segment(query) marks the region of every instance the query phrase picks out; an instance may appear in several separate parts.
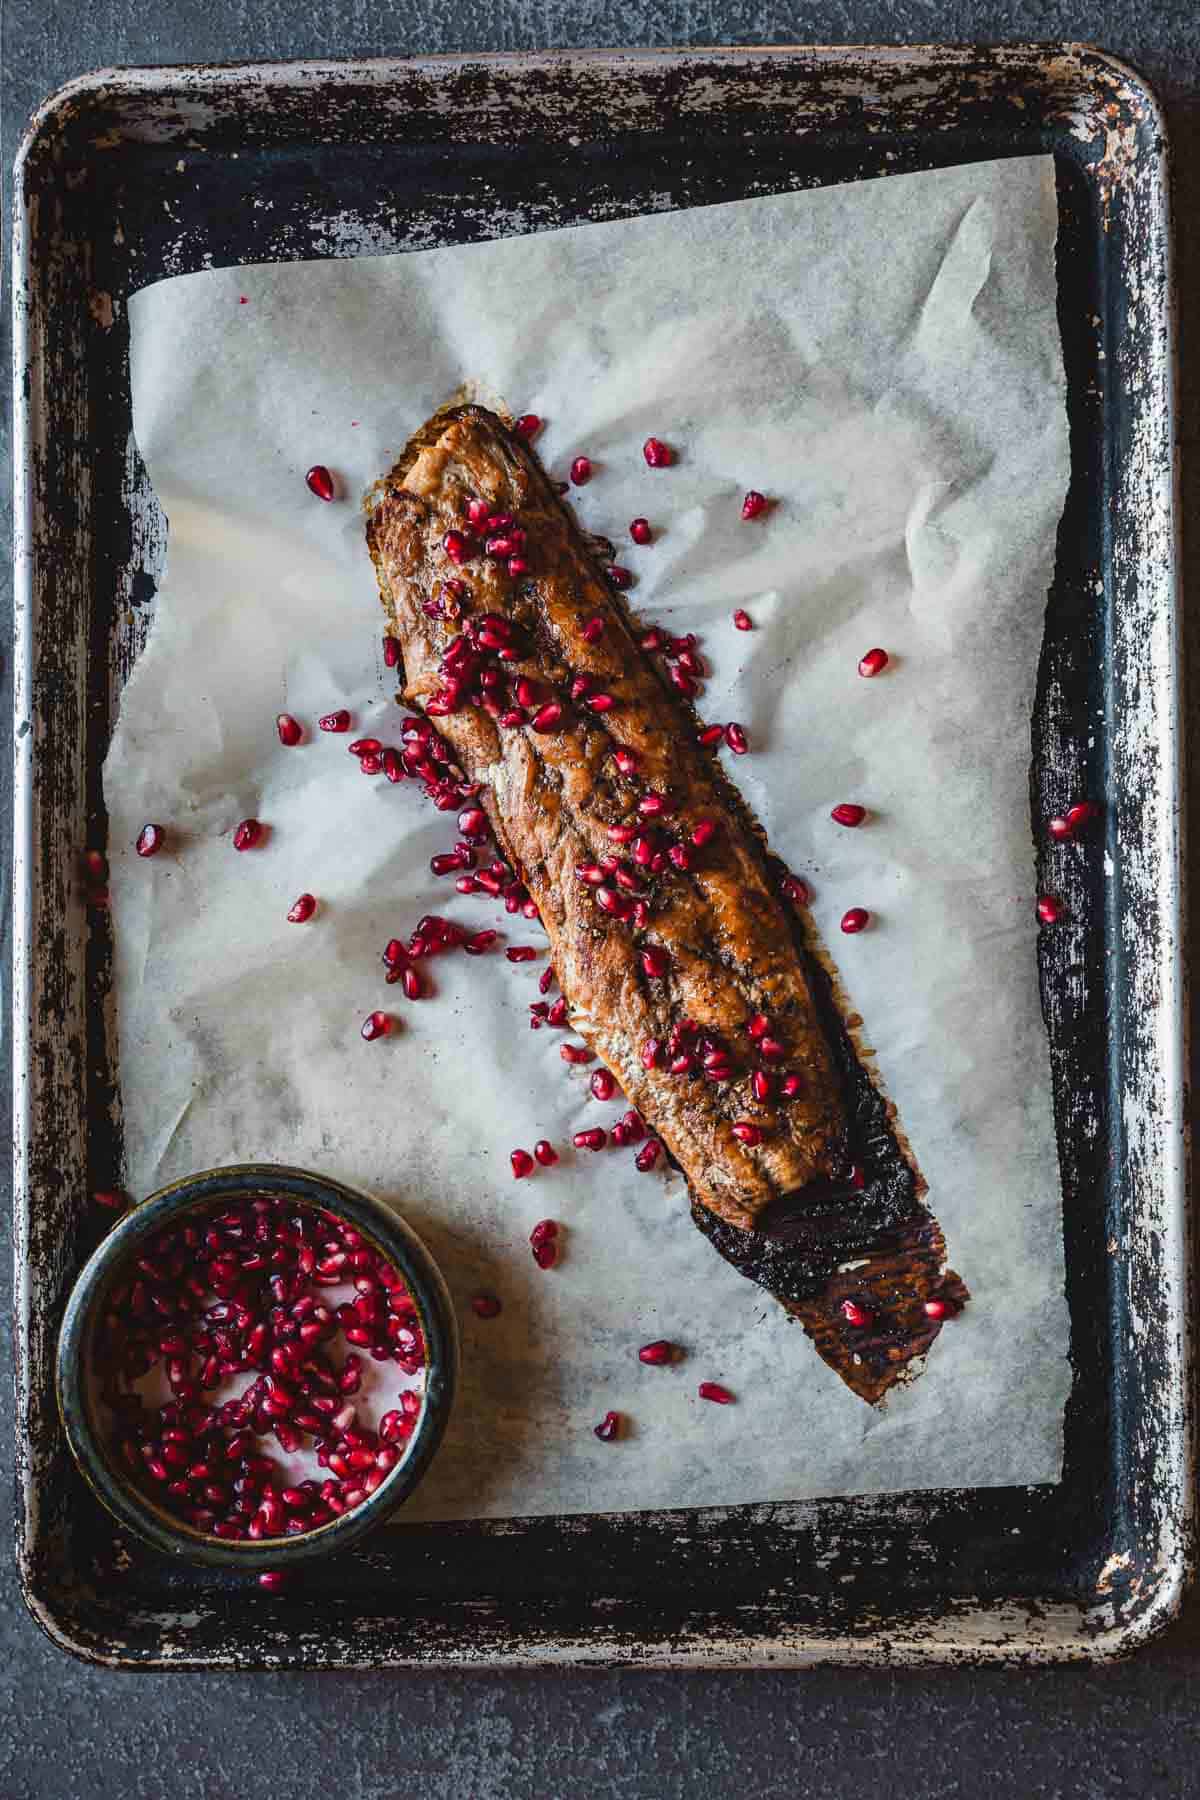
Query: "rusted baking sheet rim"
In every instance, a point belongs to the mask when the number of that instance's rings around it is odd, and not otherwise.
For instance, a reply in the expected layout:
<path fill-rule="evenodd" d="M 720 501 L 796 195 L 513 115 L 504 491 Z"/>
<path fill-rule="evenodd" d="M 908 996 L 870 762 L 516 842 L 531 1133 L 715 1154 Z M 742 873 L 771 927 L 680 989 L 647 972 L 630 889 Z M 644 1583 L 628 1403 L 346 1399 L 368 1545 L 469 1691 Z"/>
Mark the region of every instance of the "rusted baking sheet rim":
<path fill-rule="evenodd" d="M 1164 129 L 1157 104 L 1138 74 L 1090 47 L 1020 45 L 645 52 L 105 71 L 70 84 L 36 115 L 18 158 L 14 248 L 17 576 L 14 1042 L 19 1565 L 30 1610 L 59 1645 L 91 1660 L 132 1668 L 582 1664 L 654 1666 L 1091 1659 L 1129 1651 L 1174 1616 L 1192 1567 L 1191 1307 L 1186 1203 L 1176 479 L 1172 433 L 1174 342 Z M 151 280 L 208 266 L 403 250 L 1038 151 L 1056 157 L 1060 214 L 1059 307 L 1068 380 L 1073 465 L 1031 722 L 1031 808 L 1042 818 L 1082 792 L 1107 794 L 1105 858 L 1078 859 L 1060 887 L 1073 927 L 1042 937 L 1042 978 L 1063 1186 L 1074 1387 L 1065 1420 L 1065 1472 L 1058 1486 L 909 1494 L 775 1506 L 401 1528 L 314 1572 L 303 1591 L 265 1603 L 258 1589 L 165 1561 L 115 1533 L 69 1465 L 52 1395 L 53 1346 L 68 1284 L 98 1232 L 84 1196 L 120 1171 L 122 1121 L 106 1023 L 110 947 L 105 921 L 84 907 L 72 852 L 105 836 L 99 772 L 120 687 L 149 629 L 166 528 L 129 441 L 127 296 Z"/>

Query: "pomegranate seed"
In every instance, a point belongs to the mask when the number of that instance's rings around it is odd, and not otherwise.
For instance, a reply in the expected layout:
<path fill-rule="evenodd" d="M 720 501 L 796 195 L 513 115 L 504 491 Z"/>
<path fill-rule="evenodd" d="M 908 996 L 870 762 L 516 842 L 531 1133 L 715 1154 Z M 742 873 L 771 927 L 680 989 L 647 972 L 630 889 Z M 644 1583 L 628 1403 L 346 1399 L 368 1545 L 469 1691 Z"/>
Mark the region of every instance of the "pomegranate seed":
<path fill-rule="evenodd" d="M 858 674 L 864 678 L 872 678 L 877 675 L 887 666 L 889 661 L 888 654 L 882 648 L 872 648 L 861 658 L 858 664 Z"/>
<path fill-rule="evenodd" d="M 591 886 L 598 886 L 602 884 L 605 878 L 603 869 L 597 864 L 586 863 L 576 865 L 575 870 L 576 877 L 581 883 Z"/>
<path fill-rule="evenodd" d="M 400 753 L 394 747 L 386 747 L 382 754 L 382 769 L 389 782 L 398 783 L 404 779 L 405 772 Z"/>
<path fill-rule="evenodd" d="M 700 1382 L 698 1389 L 699 1397 L 708 1401 L 723 1405 L 734 1403 L 734 1395 L 722 1385 L 711 1381 Z"/>
<path fill-rule="evenodd" d="M 751 490 L 746 493 L 743 502 L 741 512 L 743 520 L 751 520 L 760 516 L 768 509 L 768 499 L 760 492 L 756 490 Z"/>
<path fill-rule="evenodd" d="M 312 465 L 305 474 L 305 482 L 311 492 L 322 501 L 328 502 L 333 500 L 335 492 L 334 480 L 330 470 L 324 465 Z"/>
<path fill-rule="evenodd" d="M 642 1363 L 652 1366 L 660 1366 L 676 1361 L 677 1347 L 668 1340 L 656 1340 L 641 1347 L 638 1352 L 638 1358 Z"/>
<path fill-rule="evenodd" d="M 524 711 L 520 708 L 510 708 L 500 714 L 498 722 L 506 729 L 511 729 L 525 724 L 527 720 Z"/>
<path fill-rule="evenodd" d="M 380 773 L 383 767 L 382 755 L 371 753 L 363 756 L 360 761 L 360 772 L 365 775 L 372 776 Z"/>
<path fill-rule="evenodd" d="M 718 834 L 719 826 L 716 821 L 706 818 L 701 818 L 693 828 L 690 835 L 690 841 L 695 848 L 702 849 Z"/>
<path fill-rule="evenodd" d="M 833 821 L 845 827 L 852 828 L 859 826 L 863 821 L 866 815 L 866 809 L 860 805 L 853 803 L 840 803 L 831 809 L 831 817 Z"/>
<path fill-rule="evenodd" d="M 502 1309 L 501 1301 L 496 1296 L 481 1292 L 473 1295 L 470 1301 L 471 1307 L 478 1318 L 486 1320 L 493 1318 L 499 1315 Z"/>
<path fill-rule="evenodd" d="M 91 880 L 102 883 L 107 880 L 109 871 L 106 857 L 99 850 L 89 849 L 82 852 L 81 861 L 84 872 Z"/>
<path fill-rule="evenodd" d="M 661 1068 L 663 1064 L 663 1048 L 660 1040 L 650 1039 L 643 1044 L 640 1053 L 640 1058 L 644 1068 L 650 1070 Z"/>
<path fill-rule="evenodd" d="M 859 907 L 847 909 L 840 922 L 840 929 L 847 934 L 858 934 L 866 928 L 870 920 L 870 914 L 866 909 Z"/>
<path fill-rule="evenodd" d="M 669 679 L 679 692 L 688 698 L 694 698 L 698 691 L 696 683 L 690 675 L 677 664 L 671 667 L 669 674 Z"/>
<path fill-rule="evenodd" d="M 663 947 L 655 945 L 646 945 L 641 952 L 639 960 L 642 970 L 649 979 L 664 979 L 671 970 L 671 959 L 668 953 Z"/>
<path fill-rule="evenodd" d="M 648 437 L 643 446 L 643 455 L 647 465 L 653 468 L 670 467 L 674 460 L 674 453 L 667 444 L 655 437 Z"/>
<path fill-rule="evenodd" d="M 793 875 L 788 875 L 781 884 L 781 892 L 784 898 L 796 906 L 807 906 L 811 900 L 811 890 L 806 882 L 800 877 Z"/>
<path fill-rule="evenodd" d="M 507 960 L 514 964 L 527 962 L 536 959 L 539 953 L 536 948 L 529 946 L 514 946 L 506 949 L 505 954 Z"/>
<path fill-rule="evenodd" d="M 260 841 L 262 834 L 262 825 L 258 820 L 250 818 L 238 823 L 233 836 L 233 847 L 238 851 L 246 851 L 256 846 Z"/>
<path fill-rule="evenodd" d="M 736 629 L 742 632 L 747 632 L 753 629 L 753 621 L 748 613 L 743 609 L 738 609 L 733 612 L 732 618 Z"/>
<path fill-rule="evenodd" d="M 342 733 L 348 730 L 351 722 L 351 716 L 348 710 L 340 709 L 319 718 L 318 723 L 320 730 L 330 733 Z"/>
<path fill-rule="evenodd" d="M 160 850 L 165 840 L 165 829 L 159 824 L 149 823 L 144 825 L 136 841 L 135 848 L 138 856 L 144 858 L 152 857 Z"/>
<path fill-rule="evenodd" d="M 786 1047 L 780 1040 L 768 1035 L 763 1035 L 757 1041 L 758 1052 L 767 1062 L 778 1062 L 786 1059 L 787 1052 Z"/>
<path fill-rule="evenodd" d="M 1072 831 L 1077 831 L 1098 819 L 1101 813 L 1101 808 L 1096 802 L 1086 801 L 1077 804 L 1070 809 L 1066 815 L 1066 822 Z"/>
<path fill-rule="evenodd" d="M 590 479 L 593 473 L 593 464 L 588 457 L 582 455 L 575 458 L 571 464 L 569 474 L 571 483 L 578 486 L 586 484 Z"/>
<path fill-rule="evenodd" d="M 469 955 L 481 955 L 497 940 L 499 933 L 494 930 L 483 930 L 466 939 L 463 948 Z"/>
<path fill-rule="evenodd" d="M 442 540 L 442 547 L 448 557 L 456 564 L 460 566 L 469 561 L 476 553 L 477 546 L 474 539 L 464 532 L 452 529 L 446 532 Z"/>
<path fill-rule="evenodd" d="M 546 994 L 554 984 L 556 979 L 553 964 L 548 964 L 539 977 L 538 987 L 541 994 Z"/>
<path fill-rule="evenodd" d="M 561 996 L 551 1007 L 547 1019 L 548 1024 L 554 1027 L 565 1027 L 569 1024 L 567 1000 L 565 996 Z"/>
<path fill-rule="evenodd" d="M 582 636 L 587 643 L 595 643 L 602 637 L 606 628 L 606 619 L 601 615 L 597 614 L 588 619 L 582 629 Z"/>
<path fill-rule="evenodd" d="M 751 1016 L 746 1025 L 746 1030 L 751 1039 L 757 1041 L 768 1035 L 770 1031 L 770 1020 L 766 1014 L 758 1012 Z"/>
<path fill-rule="evenodd" d="M 125 1210 L 129 1203 L 128 1196 L 121 1190 L 95 1190 L 91 1196 L 93 1203 L 113 1212 L 120 1212 Z"/>
<path fill-rule="evenodd" d="M 558 1154 L 549 1141 L 543 1139 L 536 1142 L 534 1148 L 534 1154 L 538 1163 L 546 1167 L 554 1166 L 559 1160 Z"/>
<path fill-rule="evenodd" d="M 530 573 L 530 564 L 526 558 L 519 556 L 513 556 L 508 559 L 507 566 L 507 572 L 511 578 L 518 579 Z"/>
<path fill-rule="evenodd" d="M 283 1591 L 290 1583 L 290 1572 L 282 1570 L 268 1570 L 260 1572 L 257 1578 L 259 1586 L 268 1592 L 273 1593 Z"/>
<path fill-rule="evenodd" d="M 517 554 L 520 544 L 515 534 L 509 534 L 501 531 L 486 540 L 484 548 L 487 555 L 502 560 Z"/>
<path fill-rule="evenodd" d="M 614 1411 L 609 1411 L 605 1415 L 601 1423 L 593 1427 L 594 1435 L 603 1442 L 615 1441 L 620 1436 L 621 1415 Z"/>
<path fill-rule="evenodd" d="M 279 742 L 286 747 L 293 747 L 301 742 L 303 735 L 303 729 L 299 723 L 292 715 L 282 713 L 277 716 L 276 723 Z"/>
<path fill-rule="evenodd" d="M 861 1328 L 868 1326 L 873 1322 L 874 1314 L 851 1299 L 842 1301 L 840 1309 L 849 1326 Z"/>
<path fill-rule="evenodd" d="M 951 1312 L 951 1307 L 946 1300 L 934 1297 L 924 1302 L 923 1309 L 926 1315 L 934 1321 L 944 1320 Z"/>
<path fill-rule="evenodd" d="M 367 756 L 379 754 L 383 748 L 381 741 L 371 736 L 353 741 L 348 747 L 348 753 L 361 759 Z"/>
<path fill-rule="evenodd" d="M 1051 925 L 1059 921 L 1062 916 L 1063 910 L 1061 903 L 1052 896 L 1042 896 L 1037 900 L 1036 913 L 1040 923 Z"/>
<path fill-rule="evenodd" d="M 751 1077 L 751 1085 L 753 1097 L 762 1104 L 770 1100 L 773 1090 L 773 1078 L 768 1071 L 759 1069 L 754 1071 Z"/>
<path fill-rule="evenodd" d="M 669 816 L 677 810 L 676 803 L 667 797 L 657 792 L 648 792 L 638 802 L 638 812 L 645 817 L 660 817 Z"/>
<path fill-rule="evenodd" d="M 849 1175 L 850 1184 L 855 1190 L 862 1191 L 867 1183 L 864 1169 L 856 1164 L 851 1167 Z"/>
<path fill-rule="evenodd" d="M 662 1150 L 662 1145 L 657 1139 L 649 1138 L 635 1158 L 635 1167 L 642 1172 L 651 1171 L 657 1163 Z"/>
<path fill-rule="evenodd" d="M 590 1090 L 596 1101 L 605 1102 L 611 1101 L 617 1092 L 617 1086 L 616 1079 L 608 1069 L 601 1068 L 594 1071 L 590 1079 Z"/>
<path fill-rule="evenodd" d="M 742 1143 L 748 1147 L 754 1147 L 762 1143 L 764 1133 L 759 1126 L 750 1121 L 740 1120 L 733 1123 L 731 1127 L 732 1134 Z"/>
<path fill-rule="evenodd" d="M 515 422 L 514 429 L 515 433 L 527 439 L 531 438 L 539 432 L 543 423 L 542 419 L 536 414 L 528 413 L 520 416 Z"/>
<path fill-rule="evenodd" d="M 634 579 L 632 571 L 622 565 L 612 564 L 605 567 L 605 573 L 611 584 L 619 589 L 624 590 L 631 586 Z"/>
<path fill-rule="evenodd" d="M 312 894 L 302 893 L 296 900 L 286 915 L 288 922 L 299 923 L 306 922 L 311 919 L 316 909 L 316 899 Z"/>
<path fill-rule="evenodd" d="M 461 869 L 461 864 L 456 852 L 435 854 L 430 860 L 430 867 L 432 874 L 437 878 L 455 873 Z"/>
<path fill-rule="evenodd" d="M 374 1011 L 365 1019 L 361 1028 L 361 1035 L 367 1041 L 372 1041 L 386 1035 L 390 1032 L 392 1022 L 389 1015 L 382 1011 Z"/>
<path fill-rule="evenodd" d="M 481 499 L 473 499 L 468 502 L 466 511 L 468 521 L 473 528 L 477 529 L 485 527 L 491 515 L 492 510 L 489 503 Z"/>
<path fill-rule="evenodd" d="M 561 721 L 563 709 L 559 702 L 551 701 L 539 707 L 530 721 L 532 728 L 540 733 L 547 733 L 555 730 Z"/>
<path fill-rule="evenodd" d="M 599 713 L 605 713 L 613 709 L 616 704 L 614 696 L 605 692 L 586 695 L 586 704 L 590 710 Z"/>
<path fill-rule="evenodd" d="M 525 1178 L 532 1173 L 535 1165 L 533 1159 L 525 1149 L 517 1148 L 510 1152 L 510 1161 L 513 1177 L 517 1179 Z"/>
<path fill-rule="evenodd" d="M 554 1267 L 558 1263 L 559 1249 L 555 1238 L 545 1238 L 532 1245 L 532 1256 L 538 1267 L 544 1270 Z"/>
<path fill-rule="evenodd" d="M 1051 838 L 1060 841 L 1071 839 L 1074 835 L 1073 829 L 1066 817 L 1056 816 L 1049 819 L 1047 829 Z"/>
<path fill-rule="evenodd" d="M 563 1061 L 572 1065 L 586 1065 L 595 1060 L 595 1052 L 585 1046 L 569 1044 L 560 1045 L 560 1056 Z"/>
<path fill-rule="evenodd" d="M 683 846 L 677 844 L 670 847 L 667 852 L 667 857 L 673 867 L 682 872 L 687 872 L 691 866 L 690 852 Z"/>
<path fill-rule="evenodd" d="M 619 748 L 613 752 L 613 759 L 619 771 L 626 776 L 632 776 L 638 774 L 640 765 L 637 756 L 632 752 L 623 748 Z"/>
<path fill-rule="evenodd" d="M 600 1128 L 590 1128 L 574 1134 L 573 1141 L 574 1147 L 578 1149 L 585 1149 L 596 1152 L 604 1148 L 607 1142 L 607 1132 Z"/>
<path fill-rule="evenodd" d="M 744 729 L 741 725 L 735 722 L 731 722 L 725 726 L 724 734 L 725 742 L 733 753 L 739 755 L 745 754 L 749 749 L 748 739 Z"/>
<path fill-rule="evenodd" d="M 702 746 L 711 748 L 723 741 L 726 733 L 726 726 L 722 724 L 713 724 L 703 729 L 698 735 L 698 741 Z"/>
<path fill-rule="evenodd" d="M 629 528 L 630 535 L 633 541 L 641 545 L 651 542 L 652 533 L 651 528 L 647 519 L 640 516 L 631 521 Z"/>
<path fill-rule="evenodd" d="M 632 1144 L 641 1142 L 645 1135 L 645 1127 L 640 1113 L 635 1109 L 630 1109 L 622 1118 L 619 1123 L 626 1142 Z"/>

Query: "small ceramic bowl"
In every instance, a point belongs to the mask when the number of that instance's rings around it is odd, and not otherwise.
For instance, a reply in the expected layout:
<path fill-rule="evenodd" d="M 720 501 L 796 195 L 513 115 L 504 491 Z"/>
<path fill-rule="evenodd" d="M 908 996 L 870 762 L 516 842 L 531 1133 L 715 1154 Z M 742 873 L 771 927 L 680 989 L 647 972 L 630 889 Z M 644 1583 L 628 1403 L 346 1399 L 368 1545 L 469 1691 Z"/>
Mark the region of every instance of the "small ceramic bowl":
<path fill-rule="evenodd" d="M 420 1481 L 441 1439 L 452 1404 L 458 1370 L 458 1328 L 447 1288 L 430 1254 L 405 1222 L 374 1198 L 322 1176 L 283 1166 L 252 1164 L 212 1170 L 161 1189 L 122 1217 L 89 1259 L 71 1293 L 60 1332 L 56 1372 L 58 1400 L 68 1442 L 83 1475 L 109 1513 L 158 1551 L 205 1565 L 244 1570 L 282 1569 L 347 1548 L 391 1514 Z M 282 1196 L 300 1208 L 331 1213 L 360 1233 L 399 1273 L 417 1308 L 426 1356 L 421 1410 L 396 1466 L 378 1488 L 353 1509 L 300 1535 L 229 1541 L 195 1528 L 160 1506 L 130 1481 L 113 1456 L 91 1373 L 94 1337 L 110 1292 L 122 1279 L 148 1239 L 163 1227 L 256 1198 Z"/>

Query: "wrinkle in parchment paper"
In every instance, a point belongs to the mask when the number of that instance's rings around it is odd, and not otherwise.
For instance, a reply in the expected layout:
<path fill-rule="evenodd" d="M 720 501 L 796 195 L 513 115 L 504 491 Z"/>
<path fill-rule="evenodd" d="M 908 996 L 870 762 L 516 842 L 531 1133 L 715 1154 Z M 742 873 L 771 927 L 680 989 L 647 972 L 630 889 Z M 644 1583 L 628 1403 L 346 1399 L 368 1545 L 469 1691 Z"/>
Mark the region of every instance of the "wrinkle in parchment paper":
<path fill-rule="evenodd" d="M 1068 455 L 1053 268 L 1056 216 L 1052 161 L 1035 157 L 403 256 L 208 272 L 156 284 L 131 303 L 135 433 L 171 528 L 154 632 L 127 688 L 104 779 L 111 829 L 116 1004 L 129 1183 L 137 1192 L 210 1164 L 252 1157 L 305 1164 L 379 1192 L 408 1216 L 442 1263 L 464 1320 L 464 1389 L 447 1442 L 403 1519 L 709 1505 L 924 1487 L 1056 1480 L 1068 1373 L 1059 1189 L 1036 975 L 1028 775 L 1030 711 Z M 559 1061 L 560 1032 L 527 1029 L 541 965 L 457 956 L 429 965 L 437 996 L 409 1005 L 383 983 L 382 945 L 429 910 L 504 930 L 506 943 L 543 943 L 538 930 L 428 872 L 455 831 L 409 788 L 369 780 L 315 719 L 345 704 L 361 733 L 399 740 L 358 500 L 425 418 L 467 382 L 548 420 L 537 448 L 555 474 L 585 451 L 597 474 L 574 498 L 582 524 L 617 541 L 644 617 L 698 633 L 711 666 L 704 716 L 743 721 L 755 749 L 733 771 L 778 852 L 813 883 L 817 919 L 974 1302 L 942 1335 L 921 1379 L 873 1411 L 852 1397 L 771 1299 L 723 1265 L 690 1225 L 682 1180 L 635 1173 L 631 1151 L 572 1152 L 572 1132 L 619 1116 Z M 564 1152 L 559 1167 L 514 1183 L 507 1153 L 546 1135 Z M 565 1257 L 550 1274 L 534 1268 L 526 1237 L 546 1215 L 564 1223 Z M 677 1367 L 642 1367 L 637 1346 L 665 1335 L 688 1351 Z M 322 506 L 302 483 L 316 461 L 335 469 L 344 499 Z M 131 852 L 147 818 L 168 826 L 168 848 L 147 864 Z M 270 827 L 262 850 L 235 854 L 230 832 L 248 814 Z M 648 471 L 639 446 L 653 432 L 678 448 L 672 470 Z M 378 1006 L 398 1015 L 393 1036 L 364 1044 L 361 1019 Z M 610 1407 L 628 1415 L 628 1437 L 603 1445 L 591 1429 Z M 305 744 L 285 750 L 273 730 L 280 709 L 307 723 Z M 869 824 L 847 832 L 828 818 L 841 799 L 868 806 Z M 739 500 L 753 486 L 777 502 L 765 520 L 742 522 Z M 885 676 L 862 682 L 855 665 L 874 643 L 892 656 Z M 872 910 L 872 930 L 843 939 L 836 922 L 851 904 Z M 466 1302 L 480 1288 L 503 1297 L 501 1317 L 480 1322 Z M 288 925 L 286 909 L 306 889 L 321 902 L 311 925 Z M 731 1386 L 738 1404 L 714 1408 L 695 1396 L 703 1378 Z M 650 547 L 627 542 L 634 515 L 655 526 Z M 741 635 L 729 617 L 741 605 L 756 625 Z"/>

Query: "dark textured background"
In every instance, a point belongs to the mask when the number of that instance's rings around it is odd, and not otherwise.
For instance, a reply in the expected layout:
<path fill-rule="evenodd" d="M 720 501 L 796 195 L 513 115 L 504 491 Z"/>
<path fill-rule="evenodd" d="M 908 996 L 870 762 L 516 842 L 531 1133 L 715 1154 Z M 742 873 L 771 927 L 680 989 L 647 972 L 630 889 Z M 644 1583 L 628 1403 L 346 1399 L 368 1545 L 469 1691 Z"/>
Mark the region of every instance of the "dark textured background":
<path fill-rule="evenodd" d="M 1102 1797 L 1200 1795 L 1200 1596 L 1177 1628 L 1133 1663 L 1096 1670 L 891 1672 L 823 1669 L 806 1673 L 276 1676 L 112 1675 L 73 1663 L 49 1645 L 26 1616 L 8 1557 L 0 1558 L 0 1794 L 7 1800 L 219 1800 L 274 1795 L 365 1800 L 614 1797 L 620 1800 L 866 1794 Z M 743 0 L 413 0 L 403 9 L 362 0 L 87 0 L 7 0 L 3 18 L 3 167 L 7 173 L 28 112 L 64 80 L 95 65 L 624 45 L 1087 39 L 1127 58 L 1149 76 L 1165 103 L 1173 140 L 1181 323 L 1180 437 L 1184 455 L 1185 583 L 1200 559 L 1200 484 L 1200 386 L 1194 369 L 1200 329 L 1200 5 L 1112 0 L 1106 5 L 874 3 L 763 6 Z"/>

